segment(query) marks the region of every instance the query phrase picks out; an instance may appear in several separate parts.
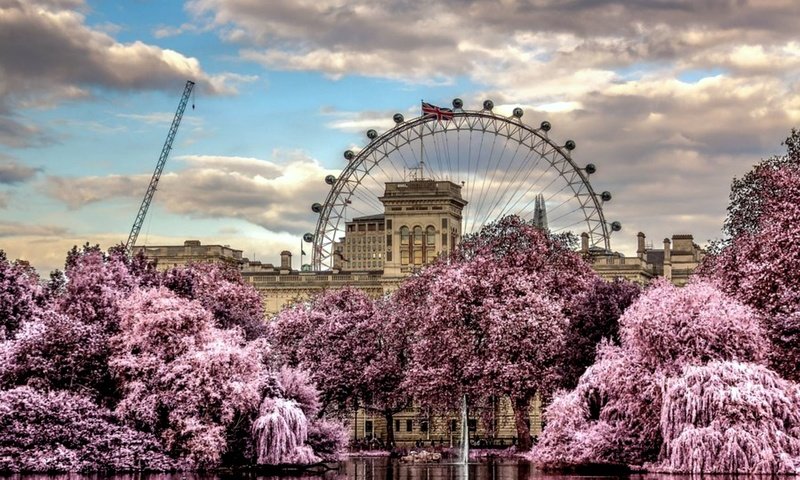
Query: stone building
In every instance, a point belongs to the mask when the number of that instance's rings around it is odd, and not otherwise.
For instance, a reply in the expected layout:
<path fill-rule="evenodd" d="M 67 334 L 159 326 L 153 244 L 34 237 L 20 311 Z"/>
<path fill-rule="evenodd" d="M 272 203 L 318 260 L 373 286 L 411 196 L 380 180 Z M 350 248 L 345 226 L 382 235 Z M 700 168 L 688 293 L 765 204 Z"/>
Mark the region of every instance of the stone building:
<path fill-rule="evenodd" d="M 134 246 L 131 252 L 135 255 L 143 251 L 147 258 L 157 260 L 157 267 L 162 270 L 185 265 L 189 263 L 203 263 L 208 262 L 225 263 L 240 266 L 248 262 L 247 258 L 243 258 L 241 250 L 234 249 L 227 245 L 201 245 L 200 240 L 186 240 L 182 246 L 171 245 L 159 246 Z"/>
<path fill-rule="evenodd" d="M 705 251 L 695 243 L 691 234 L 677 234 L 663 240 L 663 249 L 654 249 L 646 244 L 645 233 L 639 232 L 637 236 L 637 251 L 635 256 L 628 257 L 618 252 L 608 253 L 590 251 L 588 247 L 588 235 L 583 234 L 581 252 L 585 254 L 591 263 L 593 268 L 601 277 L 611 280 L 621 277 L 644 285 L 656 277 L 664 277 L 676 285 L 682 286 L 687 283 L 691 275 L 705 255 Z"/>

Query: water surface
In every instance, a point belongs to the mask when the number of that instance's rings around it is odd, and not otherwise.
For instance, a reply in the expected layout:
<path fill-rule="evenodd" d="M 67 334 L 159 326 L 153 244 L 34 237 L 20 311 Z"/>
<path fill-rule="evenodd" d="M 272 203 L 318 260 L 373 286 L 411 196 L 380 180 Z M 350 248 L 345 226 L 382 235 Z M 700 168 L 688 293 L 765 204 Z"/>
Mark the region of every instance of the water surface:
<path fill-rule="evenodd" d="M 473 462 L 466 466 L 443 461 L 439 463 L 419 464 L 409 464 L 385 457 L 355 457 L 339 463 L 337 467 L 323 472 L 300 474 L 263 475 L 249 474 L 152 474 L 90 475 L 68 474 L 45 475 L 41 474 L 0 476 L 1 479 L 16 480 L 232 480 L 242 478 L 250 480 L 594 480 L 614 480 L 618 479 L 635 480 L 688 480 L 689 476 L 647 475 L 614 476 L 610 475 L 572 475 L 544 473 L 539 471 L 527 461 L 512 459 L 495 459 Z"/>

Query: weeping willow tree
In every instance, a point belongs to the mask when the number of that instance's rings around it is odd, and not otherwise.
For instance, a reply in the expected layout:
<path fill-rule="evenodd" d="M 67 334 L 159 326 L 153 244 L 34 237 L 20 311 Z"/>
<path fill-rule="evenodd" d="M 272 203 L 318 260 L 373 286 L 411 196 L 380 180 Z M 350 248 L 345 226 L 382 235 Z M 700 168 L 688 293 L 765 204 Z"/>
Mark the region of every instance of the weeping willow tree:
<path fill-rule="evenodd" d="M 253 424 L 252 430 L 256 447 L 256 460 L 258 464 L 272 465 L 289 464 L 309 464 L 319 462 L 320 458 L 315 455 L 311 447 L 305 444 L 307 439 L 309 422 L 302 410 L 295 401 L 278 398 L 265 398 L 259 409 L 259 416 Z"/>
<path fill-rule="evenodd" d="M 779 474 L 796 473 L 800 465 L 800 392 L 797 385 L 783 379 L 775 372 L 756 364 L 733 362 L 712 362 L 704 366 L 690 366 L 684 369 L 683 375 L 669 381 L 664 396 L 660 423 L 663 440 L 661 462 L 653 466 L 652 470 L 692 473 L 728 473 Z"/>

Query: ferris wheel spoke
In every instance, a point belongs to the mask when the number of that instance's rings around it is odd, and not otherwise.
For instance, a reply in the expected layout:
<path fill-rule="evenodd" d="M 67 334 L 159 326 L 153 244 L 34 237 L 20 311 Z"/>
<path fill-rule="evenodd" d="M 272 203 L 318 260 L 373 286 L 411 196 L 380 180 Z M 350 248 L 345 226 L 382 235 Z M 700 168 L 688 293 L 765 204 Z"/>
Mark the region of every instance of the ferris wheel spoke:
<path fill-rule="evenodd" d="M 487 223 L 493 211 L 495 211 L 499 204 L 505 197 L 510 188 L 513 184 L 515 175 L 508 182 L 506 178 L 509 173 L 509 169 L 503 169 L 504 173 L 501 179 L 499 179 L 499 185 L 492 189 L 494 192 L 485 216 L 481 220 L 480 225 L 483 225 Z M 522 145 L 521 143 L 517 143 L 512 157 L 508 162 L 509 165 L 514 165 Z M 508 143 L 507 141 L 504 146 L 503 154 L 504 156 Z M 520 167 L 516 170 L 519 171 Z"/>
<path fill-rule="evenodd" d="M 503 117 L 486 110 L 468 111 L 455 108 L 452 121 L 421 117 L 404 121 L 400 119 L 393 128 L 371 139 L 363 149 L 357 151 L 329 190 L 315 230 L 312 261 L 315 269 L 332 268 L 335 244 L 343 234 L 351 215 L 364 216 L 382 212 L 384 207 L 380 200 L 387 182 L 406 179 L 408 170 L 424 166 L 423 177 L 436 181 L 447 180 L 462 185 L 461 194 L 468 203 L 462 212 L 464 233 L 476 230 L 493 219 L 509 213 L 517 213 L 524 218 L 530 218 L 533 203 L 540 193 L 548 207 L 550 231 L 559 232 L 583 224 L 589 236 L 592 248 L 609 248 L 607 227 L 603 216 L 602 205 L 582 171 L 571 159 L 569 151 L 549 139 L 544 122 L 539 130 L 522 123 L 517 112 L 511 117 Z"/>

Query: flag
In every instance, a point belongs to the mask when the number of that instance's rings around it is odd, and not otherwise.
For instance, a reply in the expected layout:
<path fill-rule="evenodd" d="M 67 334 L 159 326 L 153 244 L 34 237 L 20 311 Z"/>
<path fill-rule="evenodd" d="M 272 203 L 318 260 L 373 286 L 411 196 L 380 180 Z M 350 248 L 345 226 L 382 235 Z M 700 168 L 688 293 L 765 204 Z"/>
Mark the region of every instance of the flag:
<path fill-rule="evenodd" d="M 452 120 L 454 116 L 454 112 L 450 109 L 436 106 L 423 101 L 421 107 L 423 116 L 435 116 L 437 120 Z"/>

